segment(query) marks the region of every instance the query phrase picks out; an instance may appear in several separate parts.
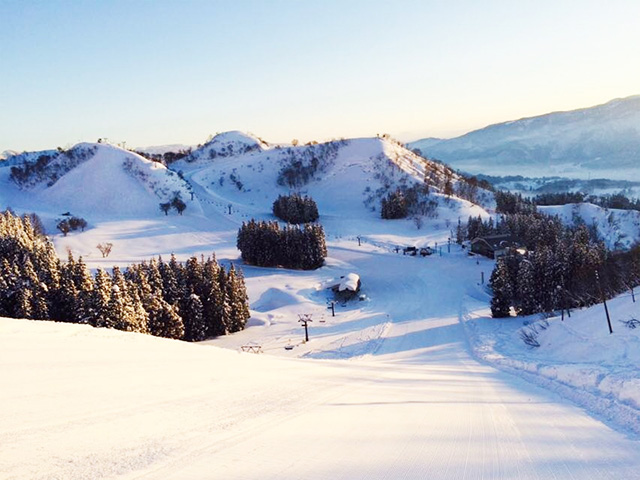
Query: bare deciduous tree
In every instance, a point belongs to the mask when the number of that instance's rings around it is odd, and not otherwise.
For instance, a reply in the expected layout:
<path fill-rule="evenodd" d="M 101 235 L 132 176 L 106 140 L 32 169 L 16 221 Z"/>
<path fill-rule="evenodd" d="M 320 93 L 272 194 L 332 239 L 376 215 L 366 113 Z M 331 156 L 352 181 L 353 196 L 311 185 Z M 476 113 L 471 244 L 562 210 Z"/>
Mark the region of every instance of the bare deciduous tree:
<path fill-rule="evenodd" d="M 101 252 L 103 258 L 107 258 L 110 253 L 112 249 L 113 245 L 112 243 L 108 242 L 104 243 L 102 243 L 98 244 L 96 248 Z"/>

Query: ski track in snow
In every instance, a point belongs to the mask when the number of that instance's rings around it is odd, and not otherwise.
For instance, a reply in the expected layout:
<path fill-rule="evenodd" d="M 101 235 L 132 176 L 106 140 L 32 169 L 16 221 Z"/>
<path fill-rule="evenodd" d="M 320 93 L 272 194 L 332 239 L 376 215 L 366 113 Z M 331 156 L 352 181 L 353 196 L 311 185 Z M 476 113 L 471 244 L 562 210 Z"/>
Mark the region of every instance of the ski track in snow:
<path fill-rule="evenodd" d="M 480 283 L 480 271 L 488 279 L 493 262 L 469 257 L 455 246 L 448 253 L 446 243 L 450 225 L 478 210 L 464 203 L 441 211 L 441 219 L 428 219 L 420 232 L 408 221 L 381 222 L 356 201 L 341 219 L 334 211 L 320 218 L 326 228 L 329 253 L 325 268 L 310 272 L 243 266 L 252 307 L 251 326 L 242 332 L 197 345 L 140 335 L 75 325 L 0 319 L 0 478 L 5 479 L 353 479 L 640 479 L 639 442 L 628 417 L 609 418 L 599 410 L 607 399 L 580 403 L 589 397 L 577 388 L 552 382 L 523 371 L 515 361 L 498 363 L 486 342 L 499 337 L 491 333 L 492 322 L 477 323 L 486 312 L 488 295 Z M 256 187 L 263 173 L 241 170 L 243 183 L 255 187 L 251 193 L 209 188 L 209 178 L 218 178 L 207 163 L 185 173 L 199 208 L 183 217 L 158 215 L 119 222 L 100 218 L 89 231 L 54 240 L 61 256 L 67 247 L 85 256 L 92 269 L 176 252 L 179 259 L 215 251 L 223 263 L 239 262 L 234 237 L 242 221 L 253 216 L 270 219 L 271 204 Z M 362 277 L 365 300 L 336 305 L 335 318 L 327 308 L 328 294 L 322 287 L 328 280 L 355 271 Z M 445 245 L 443 256 L 411 257 L 393 252 L 396 245 L 433 245 Z M 311 184 L 312 197 L 330 210 L 335 191 Z M 92 252 L 96 243 L 115 237 L 113 255 L 105 261 Z M 309 343 L 303 343 L 299 313 L 313 314 Z M 255 355 L 236 351 L 247 342 L 261 345 L 267 354 Z M 359 142 L 345 152 L 351 172 L 357 165 Z M 342 189 L 350 184 L 338 174 L 333 181 Z M 223 169 L 242 158 L 220 160 Z"/>

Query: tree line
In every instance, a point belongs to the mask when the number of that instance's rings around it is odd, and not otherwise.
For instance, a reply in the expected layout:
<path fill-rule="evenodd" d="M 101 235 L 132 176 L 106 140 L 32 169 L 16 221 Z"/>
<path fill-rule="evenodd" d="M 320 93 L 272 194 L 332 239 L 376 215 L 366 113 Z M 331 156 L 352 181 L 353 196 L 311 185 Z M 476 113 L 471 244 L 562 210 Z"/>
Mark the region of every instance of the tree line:
<path fill-rule="evenodd" d="M 308 270 L 318 268 L 323 265 L 327 252 L 324 231 L 321 225 L 315 224 L 306 224 L 302 226 L 288 225 L 281 228 L 278 222 L 257 222 L 253 219 L 247 223 L 243 222 L 237 237 L 237 247 L 241 252 L 243 261 L 249 264 L 265 267 L 281 266 L 287 268 Z"/>
<path fill-rule="evenodd" d="M 603 208 L 627 210 L 635 210 L 640 211 L 640 199 L 636 198 L 630 198 L 621 193 L 605 195 L 591 195 L 581 192 L 564 192 L 562 193 L 548 193 L 540 194 L 532 198 L 532 202 L 537 205 L 563 205 L 567 204 L 588 202 L 599 206 Z"/>
<path fill-rule="evenodd" d="M 307 196 L 303 197 L 296 193 L 285 196 L 279 195 L 273 204 L 273 214 L 277 217 L 286 222 L 293 224 L 300 224 L 314 222 L 319 218 L 318 208 L 316 202 L 311 198 Z"/>
<path fill-rule="evenodd" d="M 338 155 L 339 149 L 349 143 L 345 140 L 337 140 L 321 144 L 309 144 L 301 148 L 288 147 L 283 149 L 280 160 L 281 168 L 278 174 L 277 181 L 278 185 L 285 186 L 292 188 L 299 188 L 310 182 L 318 172 L 323 171 L 334 162 Z"/>
<path fill-rule="evenodd" d="M 25 153 L 22 163 L 11 167 L 10 179 L 21 188 L 33 188 L 37 183 L 46 182 L 47 186 L 51 186 L 60 178 L 65 174 L 77 166 L 93 157 L 97 151 L 97 147 L 80 144 L 66 150 L 59 149 L 54 152 L 41 154 L 35 160 L 31 160 Z"/>
<path fill-rule="evenodd" d="M 640 282 L 640 246 L 626 252 L 611 252 L 595 238 L 586 226 L 565 227 L 558 218 L 537 213 L 504 214 L 495 224 L 492 219 L 484 221 L 480 217 L 470 220 L 466 228 L 466 238 L 471 239 L 484 235 L 509 234 L 518 238 L 526 248 L 526 254 L 513 252 L 498 259 L 490 280 L 493 293 L 491 308 L 494 317 L 509 316 L 512 308 L 518 314 L 526 315 L 557 310 L 589 306 L 627 290 Z"/>
<path fill-rule="evenodd" d="M 218 264 L 214 256 L 206 259 L 193 257 L 183 264 L 172 255 L 169 263 L 159 259 L 131 265 L 123 271 L 115 266 L 110 273 L 100 268 L 93 276 L 82 259 L 76 259 L 70 254 L 66 263 L 59 260 L 50 241 L 35 231 L 28 217 L 15 216 L 10 212 L 0 213 L 0 316 L 89 324 L 95 327 L 104 327 L 150 334 L 169 338 L 197 341 L 243 329 L 250 314 L 244 279 L 241 272 L 231 266 L 228 270 Z"/>
<path fill-rule="evenodd" d="M 578 203 L 590 203 L 607 209 L 636 210 L 640 211 L 640 199 L 636 198 L 629 198 L 621 193 L 605 195 L 590 195 L 580 192 L 545 193 L 537 195 L 531 198 L 526 198 L 519 194 L 503 191 L 497 191 L 494 193 L 496 202 L 496 211 L 500 213 L 531 213 L 536 211 L 536 206 L 547 206 L 562 205 Z"/>

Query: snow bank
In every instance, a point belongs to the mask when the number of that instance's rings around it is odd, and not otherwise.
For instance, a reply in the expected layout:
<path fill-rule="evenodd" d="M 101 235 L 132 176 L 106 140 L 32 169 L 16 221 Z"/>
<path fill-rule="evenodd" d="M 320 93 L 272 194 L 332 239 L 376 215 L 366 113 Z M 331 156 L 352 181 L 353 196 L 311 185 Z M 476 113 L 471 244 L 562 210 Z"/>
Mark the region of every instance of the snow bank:
<path fill-rule="evenodd" d="M 630 329 L 621 322 L 632 318 L 638 318 L 638 304 L 633 302 L 629 295 L 622 295 L 610 302 L 609 307 L 614 330 L 613 335 L 609 334 L 603 307 L 599 305 L 586 309 L 572 312 L 571 318 L 553 317 L 545 320 L 534 317 L 499 320 L 488 318 L 488 310 L 464 314 L 462 322 L 469 337 L 472 349 L 476 357 L 542 386 L 557 392 L 602 417 L 636 433 L 640 433 L 640 328 Z M 540 347 L 528 347 L 519 336 L 524 331 L 534 333 Z"/>

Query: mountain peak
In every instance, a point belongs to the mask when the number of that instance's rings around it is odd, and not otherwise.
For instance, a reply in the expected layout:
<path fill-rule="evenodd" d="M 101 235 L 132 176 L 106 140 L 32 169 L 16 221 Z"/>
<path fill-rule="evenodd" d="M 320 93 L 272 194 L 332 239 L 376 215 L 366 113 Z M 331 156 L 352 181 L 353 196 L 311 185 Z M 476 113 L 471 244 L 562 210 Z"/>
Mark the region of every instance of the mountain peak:
<path fill-rule="evenodd" d="M 423 154 L 449 163 L 458 168 L 469 172 L 497 175 L 519 174 L 540 177 L 542 168 L 545 175 L 552 175 L 586 177 L 591 171 L 604 178 L 627 177 L 632 169 L 637 177 L 640 163 L 640 94 L 628 97 L 616 99 L 601 105 L 569 111 L 556 112 L 491 125 L 456 138 L 434 142 L 430 138 L 410 143 L 408 148 L 420 150 Z"/>

